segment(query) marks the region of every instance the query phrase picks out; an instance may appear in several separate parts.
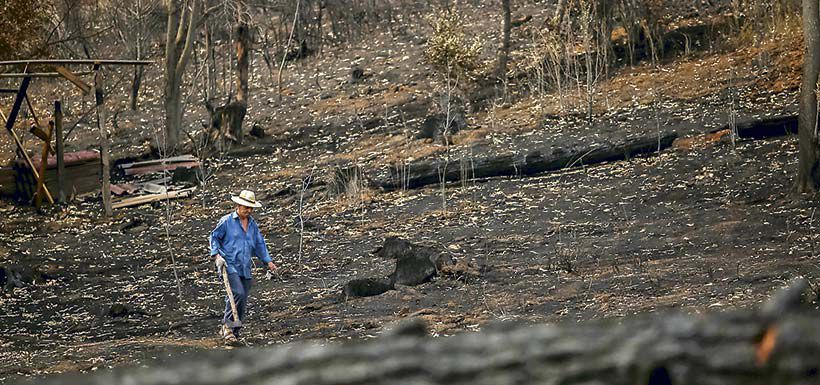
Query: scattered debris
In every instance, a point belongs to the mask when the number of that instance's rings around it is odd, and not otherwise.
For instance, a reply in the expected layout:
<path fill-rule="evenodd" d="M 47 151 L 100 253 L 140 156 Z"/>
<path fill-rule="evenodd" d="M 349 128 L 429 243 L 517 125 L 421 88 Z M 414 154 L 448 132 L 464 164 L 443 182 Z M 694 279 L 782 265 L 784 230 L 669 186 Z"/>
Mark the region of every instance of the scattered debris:
<path fill-rule="evenodd" d="M 192 155 L 184 155 L 172 157 L 145 161 L 122 164 L 118 166 L 126 176 L 135 175 L 140 175 L 163 171 L 172 171 L 181 168 L 198 168 L 202 166 L 198 158 Z"/>
<path fill-rule="evenodd" d="M 196 189 L 194 187 L 180 190 L 163 192 L 127 198 L 112 201 L 112 208 L 115 209 L 126 207 L 134 206 L 157 201 L 187 197 Z"/>

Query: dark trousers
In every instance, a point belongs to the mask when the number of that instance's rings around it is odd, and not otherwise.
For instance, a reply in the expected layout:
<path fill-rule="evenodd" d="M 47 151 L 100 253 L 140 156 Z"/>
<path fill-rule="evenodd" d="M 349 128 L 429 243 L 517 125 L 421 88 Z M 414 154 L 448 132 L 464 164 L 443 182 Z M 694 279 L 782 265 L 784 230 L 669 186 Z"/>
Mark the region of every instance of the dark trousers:
<path fill-rule="evenodd" d="M 239 318 L 240 322 L 244 322 L 248 296 L 252 285 L 252 278 L 243 278 L 236 274 L 228 274 L 228 278 Z M 226 325 L 233 320 L 233 314 L 230 302 L 228 297 L 226 294 L 225 301 L 226 305 L 224 313 L 223 321 Z M 239 335 L 239 332 L 241 328 L 238 327 L 233 329 L 233 333 L 238 339 Z"/>

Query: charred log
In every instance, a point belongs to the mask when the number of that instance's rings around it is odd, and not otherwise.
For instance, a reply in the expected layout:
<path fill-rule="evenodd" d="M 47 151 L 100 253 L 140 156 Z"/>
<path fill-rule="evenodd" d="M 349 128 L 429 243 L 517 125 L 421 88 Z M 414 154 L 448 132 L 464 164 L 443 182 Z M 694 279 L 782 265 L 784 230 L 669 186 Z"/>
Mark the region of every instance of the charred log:
<path fill-rule="evenodd" d="M 534 149 L 525 153 L 491 156 L 473 159 L 468 176 L 472 178 L 531 175 L 573 167 L 629 159 L 636 156 L 657 152 L 669 148 L 678 134 L 671 132 L 659 136 L 653 135 L 634 138 L 615 144 L 598 144 L 574 148 Z M 389 177 L 383 178 L 371 178 L 380 187 L 386 190 L 394 190 L 400 188 L 417 188 L 442 182 L 441 170 L 447 169 L 443 178 L 447 183 L 461 180 L 465 173 L 458 167 L 444 167 L 444 161 L 433 159 L 410 164 L 407 168 L 400 170 L 391 169 Z"/>
<path fill-rule="evenodd" d="M 741 121 L 736 123 L 734 128 L 738 138 L 756 140 L 789 135 L 796 135 L 798 132 L 798 117 L 795 115 L 788 115 L 784 116 L 778 116 L 759 119 L 752 119 Z M 731 131 L 733 127 L 727 124 L 711 132 L 714 133 L 726 130 Z"/>
<path fill-rule="evenodd" d="M 160 367 L 121 370 L 91 375 L 57 377 L 48 382 L 54 384 L 129 384 L 136 385 L 185 384 L 428 384 L 706 384 L 816 384 L 820 375 L 820 335 L 817 331 L 820 312 L 790 308 L 773 318 L 756 311 L 722 312 L 704 316 L 665 314 L 579 324 L 522 326 L 502 325 L 479 332 L 433 339 L 408 333 L 351 344 L 321 346 L 316 343 L 298 343 L 264 350 L 252 349 L 212 352 L 181 359 L 177 357 Z"/>

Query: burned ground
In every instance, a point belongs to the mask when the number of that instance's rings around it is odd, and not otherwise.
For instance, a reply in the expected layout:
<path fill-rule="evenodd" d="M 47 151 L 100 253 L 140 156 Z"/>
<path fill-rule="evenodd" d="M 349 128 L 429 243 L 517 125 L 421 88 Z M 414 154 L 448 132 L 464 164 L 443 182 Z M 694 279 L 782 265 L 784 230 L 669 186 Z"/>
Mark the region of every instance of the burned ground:
<path fill-rule="evenodd" d="M 476 154 L 504 154 L 535 144 L 562 147 L 615 142 L 629 136 L 675 131 L 681 137 L 670 150 L 628 160 L 595 165 L 575 164 L 565 170 L 526 177 L 500 177 L 386 192 L 371 187 L 365 177 L 344 189 L 329 189 L 337 165 L 359 166 L 365 175 L 419 160 L 445 157 L 443 144 L 414 137 L 437 97 L 436 78 L 420 62 L 422 42 L 405 35 L 400 39 L 381 34 L 370 47 L 344 47 L 293 70 L 281 103 L 271 87 L 254 87 L 249 117 L 270 135 L 205 163 L 212 175 L 194 197 L 117 210 L 112 221 L 101 219 L 98 198 L 89 195 L 66 207 L 48 209 L 45 214 L 0 200 L 0 263 L 39 277 L 17 287 L 7 286 L 0 298 L 0 379 L 149 363 L 182 352 L 222 348 L 216 334 L 222 311 L 222 287 L 209 260 L 207 238 L 217 219 L 231 209 L 229 196 L 247 187 L 266 203 L 255 214 L 281 272 L 267 281 L 258 269 L 246 326 L 248 344 L 257 346 L 309 339 L 328 341 L 377 337 L 388 325 L 408 317 L 425 318 L 436 336 L 476 330 L 499 320 L 570 322 L 674 309 L 690 313 L 753 306 L 794 276 L 819 277 L 814 200 L 791 193 L 797 158 L 797 138 L 788 136 L 735 142 L 708 133 L 726 124 L 731 113 L 743 120 L 795 112 L 797 62 L 788 58 L 801 48 L 762 44 L 756 51 L 700 52 L 673 62 L 620 69 L 601 89 L 600 107 L 591 126 L 576 112 L 556 112 L 551 99 L 520 95 L 467 116 L 468 127 L 453 137 L 451 156 L 468 160 Z M 379 296 L 345 299 L 342 287 L 352 279 L 389 276 L 396 262 L 374 254 L 388 237 L 400 237 L 451 257 L 459 268 L 414 287 L 399 285 Z M 137 157 L 146 152 L 155 122 L 140 120 L 156 111 L 123 115 L 114 154 Z M 299 255 L 299 203 L 303 179 L 314 176 L 303 197 L 303 252 Z M 754 69 L 762 52 L 773 55 L 773 69 L 764 76 Z M 367 76 L 355 84 L 347 84 L 351 64 L 360 64 Z M 84 130 L 74 146 L 93 145 L 93 133 Z"/>

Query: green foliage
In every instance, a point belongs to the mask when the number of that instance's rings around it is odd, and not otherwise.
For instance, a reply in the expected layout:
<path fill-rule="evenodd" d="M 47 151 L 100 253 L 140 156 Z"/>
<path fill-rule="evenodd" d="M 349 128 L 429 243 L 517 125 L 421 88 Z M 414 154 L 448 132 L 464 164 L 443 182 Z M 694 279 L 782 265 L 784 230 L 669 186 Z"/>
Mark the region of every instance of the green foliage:
<path fill-rule="evenodd" d="M 430 21 L 434 30 L 433 35 L 428 41 L 425 53 L 427 61 L 439 71 L 447 75 L 470 75 L 478 66 L 478 59 L 482 48 L 481 42 L 476 38 L 469 42 L 463 27 L 464 23 L 463 17 L 455 11 L 444 10 L 431 17 Z"/>
<path fill-rule="evenodd" d="M 29 57 L 40 54 L 44 47 L 45 29 L 48 25 L 48 15 L 45 2 L 41 0 L 2 0 L 0 4 L 0 59 L 9 59 Z"/>

